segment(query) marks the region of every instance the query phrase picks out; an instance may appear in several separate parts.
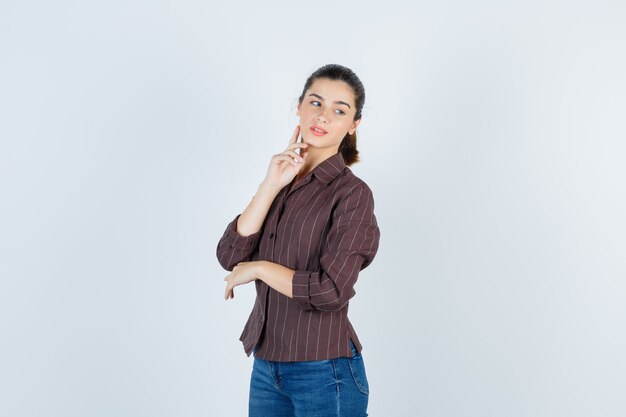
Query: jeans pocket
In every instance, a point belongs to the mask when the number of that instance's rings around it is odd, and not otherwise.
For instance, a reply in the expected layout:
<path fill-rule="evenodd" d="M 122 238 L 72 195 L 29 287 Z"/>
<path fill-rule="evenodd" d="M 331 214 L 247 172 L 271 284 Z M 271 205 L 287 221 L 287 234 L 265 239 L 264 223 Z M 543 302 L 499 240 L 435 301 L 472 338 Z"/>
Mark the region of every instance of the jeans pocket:
<path fill-rule="evenodd" d="M 353 379 L 358 389 L 364 394 L 369 396 L 369 385 L 367 380 L 367 376 L 365 370 L 364 362 L 362 356 L 359 354 L 348 360 L 349 365 Z"/>
<path fill-rule="evenodd" d="M 357 352 L 357 348 L 351 338 L 350 340 L 350 345 L 351 353 L 353 358 L 357 358 L 361 357 L 360 353 Z"/>

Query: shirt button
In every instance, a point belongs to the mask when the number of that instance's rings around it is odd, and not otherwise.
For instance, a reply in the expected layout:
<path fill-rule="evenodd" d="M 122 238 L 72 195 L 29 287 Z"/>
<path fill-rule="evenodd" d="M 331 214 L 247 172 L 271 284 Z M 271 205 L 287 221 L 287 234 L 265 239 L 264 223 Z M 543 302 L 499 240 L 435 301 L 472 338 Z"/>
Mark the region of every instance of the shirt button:
<path fill-rule="evenodd" d="M 269 234 L 271 235 L 269 236 L 271 240 L 274 236 L 274 233 L 273 232 Z"/>

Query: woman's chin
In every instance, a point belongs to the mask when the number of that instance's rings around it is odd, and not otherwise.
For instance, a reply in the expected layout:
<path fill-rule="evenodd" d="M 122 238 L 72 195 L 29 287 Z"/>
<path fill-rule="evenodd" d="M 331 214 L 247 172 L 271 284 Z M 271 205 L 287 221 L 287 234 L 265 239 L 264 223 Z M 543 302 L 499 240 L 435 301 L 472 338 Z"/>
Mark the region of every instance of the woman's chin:
<path fill-rule="evenodd" d="M 318 137 L 310 133 L 308 133 L 302 135 L 302 142 L 306 143 L 313 146 L 317 145 L 324 143 L 324 137 Z"/>

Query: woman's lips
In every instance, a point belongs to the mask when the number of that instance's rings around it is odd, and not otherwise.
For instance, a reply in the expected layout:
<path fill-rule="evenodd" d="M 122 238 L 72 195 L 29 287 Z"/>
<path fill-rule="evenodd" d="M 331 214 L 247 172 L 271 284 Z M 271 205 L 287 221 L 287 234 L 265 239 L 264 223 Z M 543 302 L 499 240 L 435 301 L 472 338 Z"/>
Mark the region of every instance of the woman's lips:
<path fill-rule="evenodd" d="M 314 135 L 318 136 L 322 136 L 326 134 L 328 132 L 321 132 L 316 130 L 312 127 L 311 126 L 310 130 Z"/>

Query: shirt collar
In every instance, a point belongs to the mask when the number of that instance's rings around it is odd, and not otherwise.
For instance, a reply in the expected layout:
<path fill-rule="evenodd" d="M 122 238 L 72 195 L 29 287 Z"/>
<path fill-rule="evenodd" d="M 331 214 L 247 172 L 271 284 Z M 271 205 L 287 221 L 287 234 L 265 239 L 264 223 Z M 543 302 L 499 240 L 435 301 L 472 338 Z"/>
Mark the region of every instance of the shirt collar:
<path fill-rule="evenodd" d="M 342 172 L 346 166 L 345 161 L 341 152 L 337 152 L 337 153 L 318 164 L 312 171 L 312 174 L 322 181 L 326 183 L 330 183 L 334 179 Z"/>

